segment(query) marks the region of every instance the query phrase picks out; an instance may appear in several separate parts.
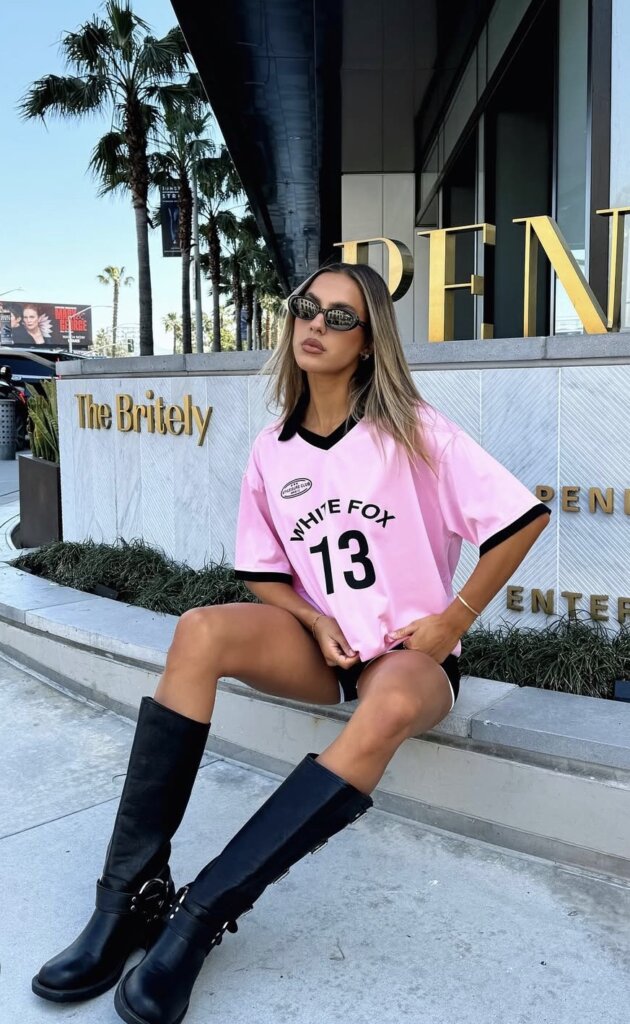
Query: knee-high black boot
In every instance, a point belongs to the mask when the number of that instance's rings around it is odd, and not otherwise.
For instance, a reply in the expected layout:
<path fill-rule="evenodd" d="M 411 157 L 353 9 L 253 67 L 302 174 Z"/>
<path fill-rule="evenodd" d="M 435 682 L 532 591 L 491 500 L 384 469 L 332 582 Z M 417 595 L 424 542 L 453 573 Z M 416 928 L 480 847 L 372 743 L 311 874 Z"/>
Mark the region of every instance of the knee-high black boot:
<path fill-rule="evenodd" d="M 235 919 L 249 909 L 269 884 L 275 881 L 308 852 L 313 852 L 372 806 L 372 799 L 319 763 L 311 752 L 294 770 L 229 843 L 218 857 L 204 868 L 193 882 L 181 890 L 166 915 L 164 928 L 143 961 L 126 976 L 115 991 L 115 1008 L 126 1024 L 179 1024 L 185 1015 L 194 983 L 210 950 L 219 943 L 225 930 L 237 931 Z"/>
<path fill-rule="evenodd" d="M 169 871 L 170 841 L 181 821 L 188 802 L 210 728 L 169 709 L 146 696 L 141 704 L 126 777 L 102 875 L 96 885 L 96 908 L 85 928 L 73 943 L 45 964 L 33 979 L 32 988 L 37 995 L 56 1002 L 76 1001 L 96 996 L 116 983 L 130 953 L 141 946 L 147 948 L 160 931 L 160 914 L 173 898 L 174 888 Z"/>

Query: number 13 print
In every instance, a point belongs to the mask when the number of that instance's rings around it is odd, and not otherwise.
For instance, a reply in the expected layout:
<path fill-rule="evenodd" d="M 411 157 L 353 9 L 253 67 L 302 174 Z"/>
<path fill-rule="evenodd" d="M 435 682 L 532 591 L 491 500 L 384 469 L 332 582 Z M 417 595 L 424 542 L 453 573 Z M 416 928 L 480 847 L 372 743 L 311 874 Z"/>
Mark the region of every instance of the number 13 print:
<path fill-rule="evenodd" d="M 365 535 L 359 531 L 347 531 L 339 537 L 338 546 L 340 550 L 349 549 L 351 541 L 355 541 L 359 548 L 351 554 L 351 561 L 361 566 L 363 570 L 363 575 L 357 578 L 352 571 L 345 571 L 343 574 L 347 584 L 351 588 L 356 590 L 368 588 L 374 584 L 376 578 L 373 563 L 368 557 L 369 548 Z M 319 545 L 308 549 L 312 553 L 321 553 L 323 562 L 327 595 L 334 593 L 334 583 L 331 564 L 328 538 L 324 537 Z"/>

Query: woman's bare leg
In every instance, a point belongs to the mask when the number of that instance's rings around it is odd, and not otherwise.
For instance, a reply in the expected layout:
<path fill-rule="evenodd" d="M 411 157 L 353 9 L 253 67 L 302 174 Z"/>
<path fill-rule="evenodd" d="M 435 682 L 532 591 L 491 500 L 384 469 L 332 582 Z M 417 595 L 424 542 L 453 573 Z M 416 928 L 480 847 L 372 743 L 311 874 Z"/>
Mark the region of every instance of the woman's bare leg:
<path fill-rule="evenodd" d="M 212 716 L 218 679 L 223 676 L 236 678 L 266 694 L 320 704 L 335 704 L 339 702 L 339 687 L 333 669 L 326 665 L 318 644 L 291 613 L 274 606 L 249 603 L 236 603 L 191 609 L 181 616 L 168 652 L 165 668 L 155 693 L 155 699 L 167 707 L 199 722 L 209 722 Z"/>
<path fill-rule="evenodd" d="M 391 653 L 372 662 L 362 673 L 358 683 L 359 705 L 341 733 L 317 758 L 320 762 L 365 794 L 369 794 L 376 787 L 393 755 L 406 738 L 427 732 L 446 716 L 451 707 L 452 695 L 444 671 L 434 659 L 420 652 L 407 650 Z"/>
<path fill-rule="evenodd" d="M 180 618 L 154 698 L 160 703 L 201 723 L 211 721 L 218 679 L 223 676 L 237 678 L 263 693 L 311 703 L 336 704 L 339 700 L 339 689 L 334 669 L 326 665 L 318 645 L 291 613 L 270 605 L 239 603 L 192 609 Z M 408 737 L 428 731 L 446 716 L 451 706 L 451 693 L 443 669 L 429 656 L 416 651 L 396 651 L 374 661 L 363 672 L 358 683 L 359 705 L 342 731 L 317 760 L 367 795 L 376 787 L 395 751 Z"/>

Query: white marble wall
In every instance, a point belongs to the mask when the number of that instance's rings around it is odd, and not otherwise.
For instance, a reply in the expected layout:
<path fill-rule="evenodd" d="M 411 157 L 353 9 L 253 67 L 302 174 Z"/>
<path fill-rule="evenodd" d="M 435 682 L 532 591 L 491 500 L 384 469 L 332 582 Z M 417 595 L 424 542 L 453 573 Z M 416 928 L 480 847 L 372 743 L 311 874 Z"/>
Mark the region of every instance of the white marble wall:
<path fill-rule="evenodd" d="M 227 372 L 219 375 L 116 379 L 61 379 L 58 383 L 60 425 L 64 538 L 70 540 L 96 539 L 108 542 L 139 537 L 197 568 L 208 560 L 233 562 L 235 525 L 241 478 L 252 441 L 260 429 L 275 417 L 264 401 L 265 377 Z M 524 587 L 523 605 L 529 608 L 531 587 L 555 590 L 557 613 L 567 610 L 560 591 L 578 591 L 584 595 L 577 608 L 588 609 L 590 594 L 610 594 L 608 627 L 616 628 L 617 597 L 630 597 L 630 517 L 624 514 L 623 490 L 630 485 L 630 469 L 625 418 L 630 380 L 630 365 L 595 365 L 414 371 L 420 394 L 463 427 L 531 489 L 540 484 L 556 487 L 551 523 L 509 582 Z M 204 446 L 199 448 L 195 438 L 78 429 L 75 393 L 91 392 L 95 400 L 112 404 L 114 394 L 126 390 L 142 402 L 147 389 L 173 402 L 190 392 L 196 404 L 215 408 Z M 544 613 L 507 612 L 503 588 L 484 614 L 485 624 L 547 625 Z M 615 509 L 613 515 L 588 511 L 587 489 L 615 487 Z M 459 588 L 474 569 L 477 551 L 465 542 L 455 581 Z M 559 491 L 562 486 L 582 487 L 579 513 L 562 512 Z"/>

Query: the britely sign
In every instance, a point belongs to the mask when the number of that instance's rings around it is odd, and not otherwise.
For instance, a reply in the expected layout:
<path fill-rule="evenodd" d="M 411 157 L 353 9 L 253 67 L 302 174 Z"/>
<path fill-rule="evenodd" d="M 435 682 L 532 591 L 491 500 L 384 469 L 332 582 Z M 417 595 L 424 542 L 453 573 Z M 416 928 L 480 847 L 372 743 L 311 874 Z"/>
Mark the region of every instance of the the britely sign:
<path fill-rule="evenodd" d="M 149 400 L 145 403 L 137 403 L 131 394 L 121 393 L 114 395 L 114 407 L 108 404 L 95 401 L 92 394 L 76 394 L 79 427 L 83 429 L 100 430 L 110 430 L 114 422 L 118 431 L 161 435 L 188 436 L 196 435 L 199 447 L 204 443 L 213 410 L 212 405 L 204 409 L 193 403 L 191 394 L 184 395 L 181 405 L 168 403 L 160 396 L 156 397 L 152 390 L 146 390 L 145 397 Z"/>

